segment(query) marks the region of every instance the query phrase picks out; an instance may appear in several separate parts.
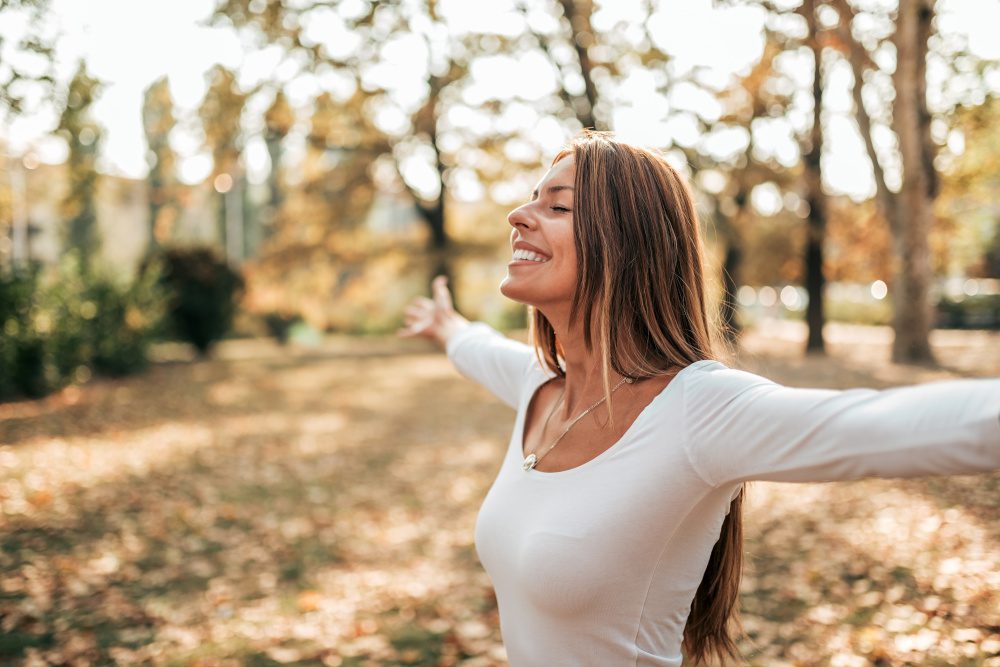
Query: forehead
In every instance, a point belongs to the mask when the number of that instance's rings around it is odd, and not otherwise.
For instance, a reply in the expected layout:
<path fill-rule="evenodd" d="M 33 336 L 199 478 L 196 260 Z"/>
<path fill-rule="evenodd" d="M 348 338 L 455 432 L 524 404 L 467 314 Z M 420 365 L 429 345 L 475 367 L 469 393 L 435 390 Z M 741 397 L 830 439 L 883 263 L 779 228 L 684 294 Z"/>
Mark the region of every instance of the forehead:
<path fill-rule="evenodd" d="M 547 186 L 560 185 L 564 185 L 573 186 L 575 177 L 575 164 L 572 156 L 567 156 L 552 166 L 546 173 L 538 183 L 535 191 L 541 193 Z"/>

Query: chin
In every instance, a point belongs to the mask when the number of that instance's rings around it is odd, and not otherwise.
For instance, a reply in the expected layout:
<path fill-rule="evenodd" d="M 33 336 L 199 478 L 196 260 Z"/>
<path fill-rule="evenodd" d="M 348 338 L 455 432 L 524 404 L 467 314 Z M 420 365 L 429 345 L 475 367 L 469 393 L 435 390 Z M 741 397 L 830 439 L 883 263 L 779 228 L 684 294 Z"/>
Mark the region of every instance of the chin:
<path fill-rule="evenodd" d="M 560 303 L 564 302 L 568 304 L 572 298 L 572 290 L 568 290 L 565 296 L 554 295 L 547 289 L 545 293 L 540 293 L 533 285 L 511 278 L 508 274 L 499 285 L 499 290 L 502 295 L 516 302 L 537 308 L 544 307 L 548 304 Z"/>
<path fill-rule="evenodd" d="M 551 291 L 546 284 L 545 290 L 539 290 L 537 281 L 530 281 L 517 277 L 513 277 L 508 274 L 501 282 L 499 288 L 500 293 L 512 300 L 530 306 L 537 306 L 551 300 L 552 296 Z"/>
<path fill-rule="evenodd" d="M 502 295 L 514 301 L 527 305 L 534 305 L 532 300 L 515 287 L 510 285 L 511 281 L 510 277 L 506 276 L 499 286 L 499 290 Z"/>

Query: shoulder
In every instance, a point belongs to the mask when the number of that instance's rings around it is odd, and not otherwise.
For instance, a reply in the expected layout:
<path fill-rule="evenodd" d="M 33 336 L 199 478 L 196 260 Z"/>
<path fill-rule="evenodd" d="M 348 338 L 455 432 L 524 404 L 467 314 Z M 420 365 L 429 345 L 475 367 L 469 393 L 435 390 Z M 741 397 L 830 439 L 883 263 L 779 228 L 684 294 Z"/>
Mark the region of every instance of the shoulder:
<path fill-rule="evenodd" d="M 669 381 L 650 405 L 649 411 L 659 413 L 676 426 L 677 420 L 688 421 L 691 413 L 715 409 L 718 405 L 728 402 L 727 398 L 739 393 L 747 387 L 773 383 L 765 378 L 743 371 L 731 368 L 722 362 L 714 359 L 703 359 L 687 365 L 672 375 Z"/>
<path fill-rule="evenodd" d="M 748 371 L 730 367 L 718 360 L 701 360 L 686 367 L 675 377 L 675 382 L 679 382 L 679 388 L 686 411 L 702 407 L 717 407 L 730 401 L 748 391 L 767 391 L 767 387 L 776 388 L 782 386 L 768 378 Z"/>
<path fill-rule="evenodd" d="M 701 384 L 715 387 L 736 386 L 742 386 L 748 384 L 776 384 L 772 380 L 760 375 L 747 371 L 731 367 L 718 360 L 706 359 L 695 362 L 681 370 L 677 375 L 678 379 L 684 378 L 685 384 Z"/>

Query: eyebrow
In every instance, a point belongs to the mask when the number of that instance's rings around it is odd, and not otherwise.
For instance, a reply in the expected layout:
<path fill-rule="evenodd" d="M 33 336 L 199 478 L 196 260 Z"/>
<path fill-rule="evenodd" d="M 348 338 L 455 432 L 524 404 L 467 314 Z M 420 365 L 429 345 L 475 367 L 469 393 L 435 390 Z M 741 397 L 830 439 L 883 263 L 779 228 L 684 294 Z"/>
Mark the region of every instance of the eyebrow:
<path fill-rule="evenodd" d="M 573 191 L 575 187 L 567 185 L 553 185 L 546 188 L 546 192 L 550 194 L 556 193 L 560 191 L 568 190 Z M 537 187 L 532 193 L 532 199 L 536 199 L 539 195 Z"/>

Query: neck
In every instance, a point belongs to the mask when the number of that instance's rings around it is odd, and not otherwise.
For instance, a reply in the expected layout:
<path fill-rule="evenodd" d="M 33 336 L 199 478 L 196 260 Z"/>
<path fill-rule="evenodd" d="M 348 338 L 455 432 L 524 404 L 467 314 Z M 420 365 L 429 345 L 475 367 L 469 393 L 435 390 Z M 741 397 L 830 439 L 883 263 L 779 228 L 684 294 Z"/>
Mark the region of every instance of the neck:
<path fill-rule="evenodd" d="M 584 330 L 579 322 L 572 328 L 569 324 L 569 304 L 562 307 L 539 309 L 551 323 L 562 348 L 566 371 L 565 380 L 565 387 L 560 415 L 565 420 L 571 419 L 604 397 L 604 389 L 601 365 L 599 337 L 595 331 L 592 336 L 593 350 L 587 350 L 584 341 Z M 609 388 L 613 390 L 625 377 L 609 367 Z"/>

